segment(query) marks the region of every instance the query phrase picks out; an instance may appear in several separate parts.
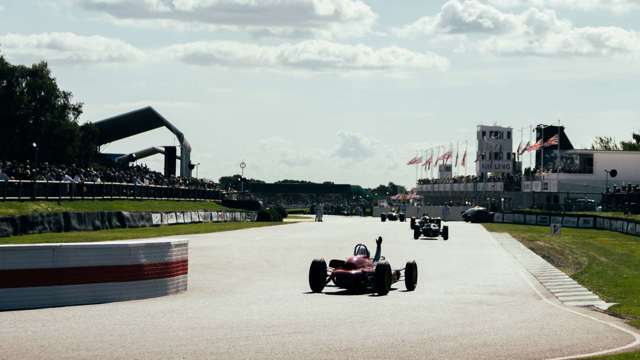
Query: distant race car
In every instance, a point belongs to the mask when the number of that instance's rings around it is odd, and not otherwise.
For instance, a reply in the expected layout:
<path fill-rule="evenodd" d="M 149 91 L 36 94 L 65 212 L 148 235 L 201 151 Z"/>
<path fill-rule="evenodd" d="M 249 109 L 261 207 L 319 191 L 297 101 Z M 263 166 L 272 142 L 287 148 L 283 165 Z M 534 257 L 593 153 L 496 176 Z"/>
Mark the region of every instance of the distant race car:
<path fill-rule="evenodd" d="M 489 211 L 483 207 L 474 207 L 462 212 L 462 217 L 465 222 L 480 223 L 493 222 L 494 218 L 494 213 Z"/>
<path fill-rule="evenodd" d="M 354 248 L 354 255 L 349 257 L 345 260 L 330 260 L 328 267 L 325 259 L 316 259 L 312 261 L 309 271 L 309 284 L 313 293 L 321 293 L 326 285 L 332 282 L 339 288 L 360 291 L 371 291 L 379 295 L 387 295 L 393 283 L 403 280 L 407 291 L 414 291 L 417 285 L 418 271 L 416 261 L 408 261 L 404 269 L 393 270 L 383 256 L 377 264 L 367 255 L 356 255 L 358 248 L 365 245 L 359 244 Z"/>
<path fill-rule="evenodd" d="M 442 236 L 443 240 L 449 240 L 449 227 L 445 225 L 442 225 L 442 221 L 441 218 L 433 218 L 426 216 L 424 216 L 418 220 L 411 218 L 410 226 L 413 231 L 413 236 L 415 240 L 419 239 L 422 236 L 429 238 L 434 238 Z"/>
<path fill-rule="evenodd" d="M 406 215 L 403 213 L 390 212 L 386 213 L 383 213 L 380 215 L 382 223 L 388 220 L 391 221 L 396 221 L 405 222 L 406 220 Z"/>

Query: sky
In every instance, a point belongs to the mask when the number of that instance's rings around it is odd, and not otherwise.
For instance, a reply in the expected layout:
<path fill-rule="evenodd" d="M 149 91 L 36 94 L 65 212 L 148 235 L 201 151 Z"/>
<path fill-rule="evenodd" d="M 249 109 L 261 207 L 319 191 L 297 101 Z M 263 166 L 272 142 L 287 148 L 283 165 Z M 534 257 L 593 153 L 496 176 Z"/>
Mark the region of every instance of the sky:
<path fill-rule="evenodd" d="M 73 92 L 75 100 L 85 103 L 80 122 L 91 122 L 150 105 L 181 129 L 193 146 L 192 161 L 199 164 L 198 176 L 213 179 L 240 172 L 239 162 L 246 161 L 245 176 L 266 180 L 297 179 L 358 184 L 368 187 L 391 181 L 411 187 L 415 184 L 417 168 L 405 164 L 416 155 L 437 146 L 467 149 L 473 159 L 477 124 L 513 126 L 516 144 L 530 138 L 530 125 L 562 123 L 575 147 L 589 147 L 595 136 L 610 136 L 623 141 L 640 127 L 640 0 L 398 0 L 0 0 L 0 52 L 12 63 L 27 64 L 47 60 L 62 88 Z M 169 130 L 160 129 L 104 146 L 104 152 L 127 153 L 148 147 L 177 144 Z M 161 155 L 147 159 L 152 169 L 163 169 Z M 465 171 L 474 172 L 473 163 Z"/>

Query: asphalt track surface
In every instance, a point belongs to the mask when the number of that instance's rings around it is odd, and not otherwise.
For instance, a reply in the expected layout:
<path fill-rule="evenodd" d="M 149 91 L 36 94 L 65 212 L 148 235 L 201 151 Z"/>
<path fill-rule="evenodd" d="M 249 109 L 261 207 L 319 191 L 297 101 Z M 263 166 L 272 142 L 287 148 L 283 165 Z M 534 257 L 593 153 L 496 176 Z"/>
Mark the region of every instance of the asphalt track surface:
<path fill-rule="evenodd" d="M 307 223 L 186 237 L 190 240 L 190 276 L 188 293 L 168 297 L 127 302 L 0 313 L 0 359 L 319 359 L 546 359 L 592 353 L 622 347 L 634 342 L 634 337 L 609 325 L 621 326 L 617 320 L 593 311 L 559 305 L 481 226 L 451 222 L 451 240 L 413 240 L 407 223 L 383 223 L 375 219 L 325 217 L 325 223 Z M 403 283 L 398 283 L 390 294 L 383 297 L 347 294 L 335 288 L 327 288 L 323 294 L 308 294 L 307 269 L 313 257 L 345 258 L 357 242 L 365 242 L 373 251 L 378 234 L 384 237 L 383 254 L 394 268 L 403 267 L 406 261 L 415 259 L 420 267 L 417 291 L 405 292 Z"/>

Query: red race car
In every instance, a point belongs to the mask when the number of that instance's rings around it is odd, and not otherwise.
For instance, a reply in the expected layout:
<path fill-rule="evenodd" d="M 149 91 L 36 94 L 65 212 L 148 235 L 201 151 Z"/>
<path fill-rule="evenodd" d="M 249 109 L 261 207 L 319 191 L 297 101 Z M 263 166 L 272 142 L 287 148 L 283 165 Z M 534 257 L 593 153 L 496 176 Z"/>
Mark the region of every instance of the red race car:
<path fill-rule="evenodd" d="M 369 290 L 379 295 L 386 295 L 390 290 L 392 284 L 404 279 L 406 290 L 411 291 L 416 289 L 418 274 L 416 261 L 408 261 L 404 269 L 393 270 L 384 257 L 380 257 L 380 261 L 375 261 L 370 258 L 368 250 L 364 244 L 358 244 L 354 249 L 354 255 L 349 257 L 345 261 L 335 259 L 330 261 L 328 267 L 325 259 L 316 259 L 312 261 L 309 271 L 309 284 L 313 293 L 320 293 L 331 280 L 337 287 L 349 290 L 364 291 Z"/>

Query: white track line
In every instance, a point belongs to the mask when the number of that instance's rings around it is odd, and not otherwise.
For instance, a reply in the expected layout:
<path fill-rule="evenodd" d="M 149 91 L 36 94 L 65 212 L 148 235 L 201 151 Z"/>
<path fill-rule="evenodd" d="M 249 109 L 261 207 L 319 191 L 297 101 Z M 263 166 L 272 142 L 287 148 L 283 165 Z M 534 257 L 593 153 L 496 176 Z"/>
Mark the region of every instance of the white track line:
<path fill-rule="evenodd" d="M 518 265 L 520 269 L 519 273 L 520 275 L 541 300 L 550 305 L 559 309 L 590 320 L 603 324 L 627 334 L 633 337 L 635 339 L 629 344 L 614 348 L 590 353 L 551 358 L 545 360 L 564 360 L 585 358 L 610 354 L 623 351 L 640 345 L 640 335 L 613 322 L 602 320 L 592 316 L 576 311 L 557 303 L 551 301 L 541 293 L 531 280 L 531 275 L 523 270 L 524 266 L 518 262 L 514 255 L 508 251 L 491 235 L 495 245 L 500 246 L 510 257 L 513 262 Z M 515 241 L 519 240 L 511 239 Z"/>

